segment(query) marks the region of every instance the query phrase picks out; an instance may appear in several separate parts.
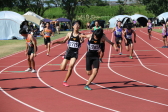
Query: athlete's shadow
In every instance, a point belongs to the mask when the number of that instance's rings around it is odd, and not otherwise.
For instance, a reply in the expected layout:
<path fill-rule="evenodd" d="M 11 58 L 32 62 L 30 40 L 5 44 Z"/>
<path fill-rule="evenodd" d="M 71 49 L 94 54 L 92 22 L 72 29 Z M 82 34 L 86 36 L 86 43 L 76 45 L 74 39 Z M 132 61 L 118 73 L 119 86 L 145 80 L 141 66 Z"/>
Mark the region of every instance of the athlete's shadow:
<path fill-rule="evenodd" d="M 138 82 L 136 81 L 119 81 L 117 82 L 104 82 L 92 83 L 90 85 L 100 84 L 104 84 L 117 83 L 123 83 L 124 85 L 128 84 L 132 82 Z M 86 84 L 77 84 L 78 86 L 82 86 Z"/>
<path fill-rule="evenodd" d="M 51 72 L 64 71 L 69 71 L 67 70 L 48 70 L 44 71 L 40 71 L 40 73 L 45 72 Z"/>
<path fill-rule="evenodd" d="M 4 79 L 0 79 L 0 81 L 6 81 L 11 80 L 15 80 L 20 79 L 18 80 L 24 79 L 28 79 L 35 78 L 39 78 L 37 77 L 25 77 L 23 78 L 14 78 Z"/>
<path fill-rule="evenodd" d="M 22 89 L 38 89 L 43 88 L 41 89 L 46 88 L 51 88 L 47 86 L 29 86 L 27 87 L 21 87 L 7 88 L 1 88 L 6 91 L 10 91 Z"/>
<path fill-rule="evenodd" d="M 135 62 L 133 61 L 113 61 L 111 62 L 102 62 L 105 63 L 116 63 L 120 62 L 124 63 L 131 62 Z"/>

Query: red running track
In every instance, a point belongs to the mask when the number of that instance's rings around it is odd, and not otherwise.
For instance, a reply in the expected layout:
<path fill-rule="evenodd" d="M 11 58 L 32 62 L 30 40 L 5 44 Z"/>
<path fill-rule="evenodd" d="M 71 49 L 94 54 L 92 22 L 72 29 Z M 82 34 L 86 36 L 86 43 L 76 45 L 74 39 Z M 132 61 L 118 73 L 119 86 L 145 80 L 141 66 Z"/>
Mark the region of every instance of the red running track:
<path fill-rule="evenodd" d="M 37 73 L 24 72 L 27 67 L 27 62 L 25 59 L 24 52 L 22 52 L 0 59 L 0 85 L 1 89 L 0 96 L 0 106 L 1 104 L 0 112 L 34 112 L 38 111 L 43 112 L 66 112 L 64 111 L 73 112 L 111 112 L 109 111 L 118 112 L 168 112 L 168 76 L 167 72 L 168 58 L 168 53 L 166 48 L 161 48 L 163 44 L 161 34 L 152 32 L 152 40 L 148 40 L 147 30 L 146 28 L 136 29 L 137 37 L 137 42 L 134 47 L 134 55 L 132 60 L 128 58 L 129 53 L 126 51 L 123 43 L 123 55 L 119 55 L 110 45 L 106 43 L 105 55 L 103 59 L 104 63 L 101 63 L 99 72 L 93 84 L 89 86 L 94 90 L 90 91 L 84 90 L 84 86 L 88 78 L 85 72 L 85 57 L 87 40 L 82 45 L 79 52 L 79 57 L 74 68 L 72 75 L 69 80 L 70 87 L 65 87 L 61 84 L 67 71 L 59 71 L 59 65 L 62 61 L 62 56 L 66 48 L 66 44 L 52 46 L 50 56 L 46 56 L 46 52 L 44 46 L 39 46 L 38 55 L 35 59 L 36 63 Z M 109 31 L 104 31 L 108 38 L 114 41 L 114 39 Z M 82 31 L 87 33 L 90 31 Z"/>

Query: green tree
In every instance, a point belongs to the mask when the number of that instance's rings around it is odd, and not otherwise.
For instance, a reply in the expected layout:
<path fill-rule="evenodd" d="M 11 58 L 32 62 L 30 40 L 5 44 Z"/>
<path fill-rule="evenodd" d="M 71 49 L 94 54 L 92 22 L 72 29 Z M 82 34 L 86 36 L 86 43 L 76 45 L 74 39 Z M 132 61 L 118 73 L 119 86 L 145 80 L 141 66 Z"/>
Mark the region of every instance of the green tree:
<path fill-rule="evenodd" d="M 150 12 L 155 13 L 153 14 L 158 15 L 164 12 L 167 12 L 168 10 L 168 0 L 139 0 L 140 2 L 141 3 L 145 5 L 147 10 Z"/>
<path fill-rule="evenodd" d="M 68 19 L 73 20 L 76 16 L 77 13 L 81 12 L 85 12 L 84 8 L 78 6 L 82 5 L 87 6 L 89 9 L 89 5 L 87 4 L 90 4 L 90 0 L 54 0 L 56 1 L 60 3 L 61 4 L 59 4 L 61 8 L 63 11 L 63 12 Z"/>

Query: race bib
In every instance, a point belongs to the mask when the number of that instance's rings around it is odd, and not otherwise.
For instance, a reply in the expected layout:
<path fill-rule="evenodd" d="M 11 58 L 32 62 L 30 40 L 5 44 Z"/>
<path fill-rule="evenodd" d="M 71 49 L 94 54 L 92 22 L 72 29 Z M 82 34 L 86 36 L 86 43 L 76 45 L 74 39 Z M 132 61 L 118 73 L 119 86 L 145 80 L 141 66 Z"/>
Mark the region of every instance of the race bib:
<path fill-rule="evenodd" d="M 132 35 L 126 35 L 127 40 L 128 39 L 131 39 L 132 37 Z"/>
<path fill-rule="evenodd" d="M 121 32 L 120 31 L 116 31 L 116 35 L 121 35 Z"/>
<path fill-rule="evenodd" d="M 90 44 L 89 49 L 92 50 L 99 50 L 100 48 L 98 44 Z"/>
<path fill-rule="evenodd" d="M 79 47 L 79 43 L 74 41 L 69 41 L 69 47 L 74 48 L 78 48 Z"/>

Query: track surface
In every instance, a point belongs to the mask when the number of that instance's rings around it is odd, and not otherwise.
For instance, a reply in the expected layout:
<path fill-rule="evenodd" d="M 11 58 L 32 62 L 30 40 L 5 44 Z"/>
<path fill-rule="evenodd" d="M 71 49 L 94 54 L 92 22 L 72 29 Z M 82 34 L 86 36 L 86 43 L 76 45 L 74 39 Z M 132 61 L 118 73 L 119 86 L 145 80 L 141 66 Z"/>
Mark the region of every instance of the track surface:
<path fill-rule="evenodd" d="M 125 49 L 124 43 L 123 45 L 123 55 L 119 55 L 110 45 L 106 43 L 105 55 L 103 59 L 104 63 L 101 63 L 98 75 L 94 80 L 94 84 L 89 86 L 94 90 L 90 91 L 84 90 L 84 86 L 88 78 L 85 71 L 85 57 L 87 40 L 86 39 L 79 51 L 79 57 L 74 68 L 72 75 L 69 80 L 70 87 L 64 87 L 62 84 L 64 78 L 67 71 L 59 71 L 59 65 L 62 61 L 62 56 L 66 48 L 66 44 L 52 46 L 50 56 L 46 56 L 46 52 L 44 46 L 38 46 L 38 55 L 35 59 L 36 63 L 37 73 L 24 72 L 27 67 L 27 61 L 23 51 L 22 52 L 0 59 L 0 106 L 0 112 L 37 112 L 35 111 L 46 112 L 111 112 L 109 111 L 118 112 L 168 112 L 168 75 L 167 71 L 168 61 L 168 48 L 161 48 L 163 44 L 161 34 L 153 32 L 152 35 L 152 40 L 148 40 L 147 30 L 146 28 L 136 29 L 137 37 L 137 42 L 134 47 L 134 55 L 132 60 L 128 58 L 128 53 Z M 110 32 L 105 30 L 105 33 L 110 40 L 115 41 Z M 87 33 L 90 31 L 83 31 L 82 32 Z"/>

